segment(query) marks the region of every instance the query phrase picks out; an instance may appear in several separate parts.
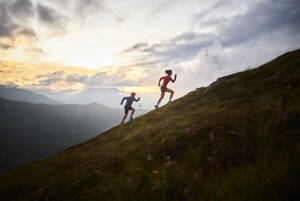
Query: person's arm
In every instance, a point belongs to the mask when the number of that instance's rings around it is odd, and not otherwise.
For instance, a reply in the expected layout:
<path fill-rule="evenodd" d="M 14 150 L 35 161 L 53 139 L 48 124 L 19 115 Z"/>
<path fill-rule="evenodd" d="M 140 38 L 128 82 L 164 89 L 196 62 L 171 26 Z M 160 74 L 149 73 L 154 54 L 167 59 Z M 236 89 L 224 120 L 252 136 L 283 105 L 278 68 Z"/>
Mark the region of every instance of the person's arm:
<path fill-rule="evenodd" d="M 140 99 L 140 96 L 138 99 L 134 99 L 137 103 Z"/>
<path fill-rule="evenodd" d="M 174 83 L 176 81 L 177 75 L 176 73 L 174 76 L 174 79 L 171 78 L 171 81 Z"/>
<path fill-rule="evenodd" d="M 120 105 L 122 105 L 124 100 L 127 98 L 125 97 L 124 97 L 121 102 Z"/>
<path fill-rule="evenodd" d="M 159 80 L 158 85 L 160 88 L 160 83 L 163 78 L 164 80 L 164 77 L 161 77 Z"/>

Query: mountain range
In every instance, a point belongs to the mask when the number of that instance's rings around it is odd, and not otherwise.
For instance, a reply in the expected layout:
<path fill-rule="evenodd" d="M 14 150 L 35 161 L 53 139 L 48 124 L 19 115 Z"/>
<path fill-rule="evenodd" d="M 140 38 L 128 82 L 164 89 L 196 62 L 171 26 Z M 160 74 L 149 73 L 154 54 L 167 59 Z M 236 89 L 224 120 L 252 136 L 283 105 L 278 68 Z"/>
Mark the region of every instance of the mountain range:
<path fill-rule="evenodd" d="M 58 104 L 62 104 L 64 103 L 53 99 L 51 99 L 46 96 L 34 93 L 34 92 L 24 89 L 19 88 L 12 86 L 4 85 L 0 85 L 0 98 L 2 98 L 15 101 L 22 101 L 32 103 L 39 103 L 52 104 L 56 105 Z"/>
<path fill-rule="evenodd" d="M 0 170 L 5 170 L 16 167 L 21 166 L 51 155 L 69 146 L 79 143 L 92 137 L 119 123 L 122 115 L 121 110 L 106 107 L 95 103 L 86 105 L 59 105 L 35 104 L 24 102 L 7 100 L 0 98 L 0 126 L 1 130 L 0 141 Z"/>

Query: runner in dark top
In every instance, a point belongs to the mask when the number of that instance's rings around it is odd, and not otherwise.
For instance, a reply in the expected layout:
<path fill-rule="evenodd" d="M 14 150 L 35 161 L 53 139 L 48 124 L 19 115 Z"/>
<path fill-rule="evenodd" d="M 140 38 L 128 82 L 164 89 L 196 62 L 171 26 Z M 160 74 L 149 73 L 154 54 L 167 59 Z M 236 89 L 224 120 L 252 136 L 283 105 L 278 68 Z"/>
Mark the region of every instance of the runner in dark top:
<path fill-rule="evenodd" d="M 162 81 L 163 79 L 163 83 L 161 87 L 161 95 L 157 103 L 157 105 L 155 105 L 155 108 L 158 109 L 160 103 L 163 98 L 164 98 L 165 92 L 167 92 L 171 93 L 170 95 L 169 102 L 170 102 L 174 94 L 174 91 L 168 88 L 167 87 L 167 86 L 169 82 L 170 81 L 174 83 L 176 80 L 177 76 L 175 73 L 174 79 L 171 78 L 172 72 L 172 70 L 167 70 L 164 72 L 168 75 L 167 76 L 161 77 L 158 83 L 159 88 L 160 86 L 161 79 Z"/>
<path fill-rule="evenodd" d="M 134 101 L 138 102 L 140 100 L 140 96 L 138 99 L 135 99 L 135 97 L 136 93 L 132 92 L 131 94 L 132 95 L 128 97 L 124 97 L 121 102 L 120 105 L 122 105 L 124 100 L 126 100 L 126 103 L 124 107 L 125 113 L 123 118 L 121 124 L 123 124 L 127 116 L 129 110 L 132 110 L 130 117 L 130 121 L 131 120 L 133 119 L 133 115 L 135 111 L 135 109 L 131 106 L 133 102 Z"/>

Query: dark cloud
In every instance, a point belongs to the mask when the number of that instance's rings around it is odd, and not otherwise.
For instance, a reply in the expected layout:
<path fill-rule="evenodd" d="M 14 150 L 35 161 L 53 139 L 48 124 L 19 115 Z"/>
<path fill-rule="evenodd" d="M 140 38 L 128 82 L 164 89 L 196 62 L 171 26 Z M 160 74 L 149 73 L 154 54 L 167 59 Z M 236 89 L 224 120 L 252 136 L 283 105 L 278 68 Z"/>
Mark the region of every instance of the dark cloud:
<path fill-rule="evenodd" d="M 138 43 L 136 44 L 135 44 L 132 46 L 122 51 L 122 53 L 129 53 L 137 50 L 141 50 L 147 47 L 148 45 L 148 43 Z"/>
<path fill-rule="evenodd" d="M 239 0 L 220 0 L 201 12 L 197 14 L 193 15 L 193 22 L 202 25 L 211 25 L 211 23 L 222 22 L 225 20 L 223 15 L 221 14 L 228 10 L 232 11 L 233 8 L 237 9 L 238 5 L 242 2 Z"/>
<path fill-rule="evenodd" d="M 25 27 L 21 29 L 17 32 L 17 35 L 23 35 L 28 37 L 37 38 L 37 36 L 35 32 L 32 28 Z"/>
<path fill-rule="evenodd" d="M 28 37 L 37 39 L 37 35 L 36 34 L 32 28 L 26 26 L 27 22 L 28 24 L 28 19 L 30 19 L 33 15 L 34 11 L 34 7 L 31 1 L 29 0 L 4 1 L 0 0 L 0 39 L 2 38 L 5 40 L 0 41 L 0 48 L 3 49 L 7 49 L 14 48 L 13 44 L 12 46 L 14 39 L 15 41 L 16 36 L 21 35 Z M 11 42 L 7 42 L 7 38 L 9 41 Z"/>
<path fill-rule="evenodd" d="M 14 3 L 10 5 L 10 11 L 13 15 L 18 17 L 22 19 L 23 20 L 27 19 L 29 17 L 33 16 L 34 12 L 34 7 L 32 2 L 30 1 L 32 0 L 17 0 L 13 2 Z"/>
<path fill-rule="evenodd" d="M 8 1 L 0 1 L 0 37 L 10 37 L 12 36 L 14 31 L 18 28 L 19 28 L 19 24 L 18 26 L 12 19 L 9 14 L 9 6 L 7 2 Z"/>
<path fill-rule="evenodd" d="M 170 40 L 164 41 L 160 43 L 144 46 L 138 45 L 144 43 L 139 43 L 123 51 L 123 53 L 132 52 L 138 53 L 134 65 L 144 65 L 148 66 L 155 65 L 165 65 L 172 64 L 191 59 L 202 49 L 208 47 L 213 44 L 214 41 L 220 41 L 224 47 L 233 47 L 245 42 L 254 41 L 260 36 L 260 40 L 267 41 L 278 33 L 273 40 L 284 38 L 296 36 L 300 37 L 300 1 L 296 0 L 288 0 L 284 1 L 278 0 L 266 0 L 261 2 L 254 4 L 244 13 L 236 16 L 230 19 L 218 19 L 225 24 L 220 25 L 217 33 L 200 34 L 192 31 L 181 34 Z M 219 1 L 213 8 L 220 8 L 225 5 L 229 8 L 234 1 L 227 1 L 223 2 Z M 199 21 L 203 20 L 209 24 L 207 16 L 209 12 L 205 10 L 204 14 L 199 15 Z"/>
<path fill-rule="evenodd" d="M 129 48 L 125 49 L 122 53 L 135 52 L 140 52 L 143 56 L 136 59 L 134 65 L 139 66 L 146 66 L 158 64 L 162 64 L 164 65 L 170 63 L 175 63 L 181 60 L 185 60 L 193 57 L 201 48 L 206 47 L 211 44 L 214 38 L 214 34 L 201 34 L 193 32 L 186 32 L 171 39 L 163 42 L 151 45 L 144 43 L 138 43 Z"/>
<path fill-rule="evenodd" d="M 12 37 L 14 32 L 14 31 L 20 26 L 11 21 L 10 20 L 5 14 L 0 14 L 0 37 Z"/>
<path fill-rule="evenodd" d="M 286 30 L 290 32 L 289 34 L 299 34 L 300 30 L 300 0 L 287 0 L 283 1 L 277 0 L 269 0 L 256 4 L 251 8 L 243 15 L 234 17 L 231 21 L 229 26 L 223 30 L 220 36 L 221 42 L 226 46 L 230 46 L 245 42 L 255 38 L 261 35 L 266 35 L 276 31 Z"/>
<path fill-rule="evenodd" d="M 37 5 L 37 9 L 39 20 L 46 25 L 58 28 L 64 28 L 65 25 L 67 21 L 67 17 L 63 15 L 54 9 L 39 3 Z"/>

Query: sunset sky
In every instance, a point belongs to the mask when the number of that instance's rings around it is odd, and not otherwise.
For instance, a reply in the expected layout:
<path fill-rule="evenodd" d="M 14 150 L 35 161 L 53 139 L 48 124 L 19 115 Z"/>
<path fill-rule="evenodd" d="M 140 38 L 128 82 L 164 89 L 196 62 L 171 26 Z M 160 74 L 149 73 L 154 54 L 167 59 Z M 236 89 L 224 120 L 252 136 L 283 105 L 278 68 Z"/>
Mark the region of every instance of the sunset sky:
<path fill-rule="evenodd" d="M 55 98 L 62 97 L 62 93 L 79 93 L 91 89 L 112 89 L 121 94 L 134 90 L 142 95 L 156 97 L 160 91 L 157 85 L 158 78 L 164 74 L 164 70 L 171 68 L 178 75 L 178 81 L 169 87 L 174 89 L 177 98 L 198 87 L 208 85 L 218 77 L 257 66 L 283 53 L 300 47 L 300 0 L 213 0 L 209 1 L 199 0 L 153 0 L 149 1 L 133 0 L 14 0 L 0 0 L 0 84 L 17 86 L 35 91 Z"/>

